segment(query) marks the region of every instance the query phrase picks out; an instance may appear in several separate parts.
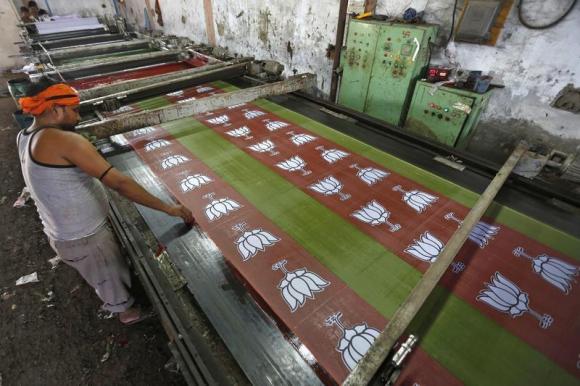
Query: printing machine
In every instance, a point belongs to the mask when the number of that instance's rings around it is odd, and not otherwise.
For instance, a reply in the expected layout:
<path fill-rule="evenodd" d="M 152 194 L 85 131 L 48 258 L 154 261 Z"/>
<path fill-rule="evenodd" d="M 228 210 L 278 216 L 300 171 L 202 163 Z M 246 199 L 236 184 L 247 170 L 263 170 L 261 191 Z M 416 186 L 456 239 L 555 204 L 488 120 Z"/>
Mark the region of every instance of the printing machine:
<path fill-rule="evenodd" d="M 227 384 L 320 384 L 327 381 L 319 372 L 315 363 L 309 363 L 285 330 L 280 327 L 225 259 L 218 248 L 199 227 L 188 228 L 178 220 L 132 203 L 114 193 L 111 205 L 114 228 L 151 300 L 169 337 L 169 345 L 188 384 L 204 385 Z M 95 138 L 101 151 L 116 168 L 130 175 L 155 195 L 167 201 L 172 201 L 172 195 L 135 153 L 111 136 L 139 128 L 261 98 L 265 98 L 451 181 L 476 192 L 481 192 L 500 167 L 492 162 L 411 134 L 362 113 L 320 99 L 300 91 L 313 87 L 314 77 L 308 74 L 297 75 L 286 80 L 281 79 L 282 68 L 274 62 L 259 62 L 243 59 L 228 61 L 209 60 L 206 67 L 139 79 L 125 80 L 82 91 L 82 111 L 89 118 L 77 128 Z M 553 178 L 528 179 L 514 174 L 495 201 L 539 220 L 575 237 L 580 237 L 578 222 L 580 196 L 571 192 L 567 181 L 552 182 Z M 98 115 L 99 110 L 112 110 L 124 104 L 215 80 L 226 80 L 241 90 L 173 106 L 108 119 Z M 67 80 L 127 67 L 132 62 L 102 64 L 91 66 L 84 65 L 60 72 Z M 183 51 L 169 53 L 161 59 L 149 58 L 148 65 L 178 58 Z M 578 166 L 572 161 L 554 166 L 562 175 Z M 382 374 L 391 374 L 390 363 L 384 363 Z M 388 384 L 389 380 L 377 377 L 375 384 Z M 420 335 L 426 331 L 415 331 Z"/>

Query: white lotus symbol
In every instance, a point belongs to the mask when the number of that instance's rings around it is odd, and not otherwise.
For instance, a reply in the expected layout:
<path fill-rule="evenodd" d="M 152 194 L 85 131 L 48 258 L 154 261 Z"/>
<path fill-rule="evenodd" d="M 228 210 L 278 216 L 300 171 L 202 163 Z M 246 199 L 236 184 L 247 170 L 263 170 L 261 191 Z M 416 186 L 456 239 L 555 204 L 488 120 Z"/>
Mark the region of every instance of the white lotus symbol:
<path fill-rule="evenodd" d="M 529 307 L 529 298 L 526 292 L 521 291 L 519 287 L 500 273 L 496 272 L 491 278 L 491 283 L 485 283 L 487 288 L 480 291 L 476 299 L 487 304 L 500 312 L 508 314 L 513 318 L 519 317 L 527 312 L 538 320 L 541 328 L 546 329 L 551 326 L 554 320 L 549 314 L 540 314 Z"/>
<path fill-rule="evenodd" d="M 339 195 L 341 201 L 345 201 L 352 196 L 349 194 L 342 193 L 343 184 L 333 176 L 329 176 L 309 186 L 310 189 L 326 196 L 337 194 Z"/>
<path fill-rule="evenodd" d="M 484 222 L 480 221 L 474 227 L 471 231 L 468 237 L 470 240 L 477 244 L 480 248 L 484 248 L 488 245 L 490 240 L 494 238 L 498 233 L 501 228 Z M 444 219 L 448 220 L 452 220 L 456 222 L 460 225 L 462 224 L 463 220 L 455 216 L 456 215 L 452 212 L 445 214 Z"/>
<path fill-rule="evenodd" d="M 375 200 L 373 200 L 360 209 L 352 213 L 352 216 L 362 221 L 371 225 L 371 226 L 375 226 L 383 224 L 387 224 L 390 228 L 390 232 L 395 232 L 401 229 L 401 224 L 394 224 L 388 221 L 391 213 Z"/>
<path fill-rule="evenodd" d="M 251 110 L 243 112 L 246 119 L 252 119 L 260 116 L 265 115 L 265 112 L 258 110 Z"/>
<path fill-rule="evenodd" d="M 430 205 L 438 200 L 438 197 L 432 195 L 418 190 L 407 191 L 403 190 L 401 186 L 397 185 L 398 186 L 393 187 L 393 191 L 403 192 L 403 201 L 412 208 L 418 213 L 423 213 Z"/>
<path fill-rule="evenodd" d="M 260 229 L 254 229 L 246 232 L 236 240 L 237 249 L 241 256 L 243 261 L 247 261 L 248 260 L 259 252 L 263 252 L 265 248 L 278 242 L 280 239 L 270 233 Z"/>
<path fill-rule="evenodd" d="M 318 138 L 311 135 L 302 133 L 296 134 L 292 133 L 294 132 L 288 132 L 290 133 L 286 133 L 291 135 L 291 141 L 297 146 L 301 146 L 305 144 L 316 140 Z"/>
<path fill-rule="evenodd" d="M 307 299 L 314 299 L 315 293 L 323 291 L 330 283 L 315 273 L 303 268 L 292 271 L 288 271 L 285 267 L 288 261 L 284 259 L 276 263 L 272 267 L 273 270 L 281 270 L 285 275 L 284 279 L 279 283 L 278 287 L 282 293 L 282 297 L 293 312 L 304 305 Z"/>
<path fill-rule="evenodd" d="M 207 86 L 201 86 L 203 87 L 199 87 L 195 90 L 199 93 L 204 93 L 215 90 L 211 87 Z"/>
<path fill-rule="evenodd" d="M 166 140 L 162 139 L 157 139 L 159 140 L 154 140 L 147 143 L 144 148 L 148 152 L 152 151 L 153 150 L 168 146 L 170 145 L 170 142 Z"/>
<path fill-rule="evenodd" d="M 242 127 L 224 132 L 229 136 L 238 138 L 240 137 L 244 137 L 245 139 L 249 139 L 254 138 L 250 135 L 251 133 L 251 129 L 246 126 L 242 126 Z"/>
<path fill-rule="evenodd" d="M 180 96 L 184 94 L 184 90 L 176 90 L 178 91 L 171 92 L 166 94 L 166 96 L 174 97 L 175 96 Z"/>
<path fill-rule="evenodd" d="M 404 251 L 404 252 L 408 253 L 421 260 L 429 263 L 433 263 L 437 258 L 443 249 L 444 245 L 439 239 L 430 233 L 431 232 L 426 231 L 420 236 L 419 240 L 413 240 L 413 244 L 409 245 Z"/>
<path fill-rule="evenodd" d="M 303 176 L 309 175 L 313 172 L 305 169 L 307 165 L 305 161 L 301 157 L 297 156 L 294 156 L 289 159 L 276 164 L 280 169 L 286 170 L 291 172 L 296 171 L 301 171 Z"/>
<path fill-rule="evenodd" d="M 322 156 L 324 160 L 331 164 L 332 164 L 350 155 L 350 154 L 341 150 L 335 149 L 326 150 L 322 147 L 320 146 L 315 149 L 319 150 L 323 150 L 322 152 Z"/>
<path fill-rule="evenodd" d="M 244 103 L 239 103 L 241 104 L 237 104 L 230 106 L 226 107 L 231 110 L 233 109 L 237 109 L 241 107 L 246 106 L 246 104 Z"/>
<path fill-rule="evenodd" d="M 189 102 L 196 100 L 198 99 L 194 97 L 190 97 L 188 98 L 182 99 L 177 101 L 178 104 L 181 104 Z M 210 120 L 212 119 L 208 120 L 208 121 L 212 121 Z"/>
<path fill-rule="evenodd" d="M 151 133 L 156 131 L 157 129 L 154 127 L 146 127 L 138 129 L 137 129 L 132 132 L 133 137 L 141 136 L 142 135 Z"/>
<path fill-rule="evenodd" d="M 566 294 L 568 294 L 572 287 L 572 283 L 575 281 L 575 277 L 579 275 L 579 267 L 572 265 L 554 257 L 544 254 L 542 254 L 534 258 L 526 253 L 523 247 L 518 247 L 513 250 L 513 255 L 526 258 L 532 262 L 532 267 L 535 273 L 539 274 L 543 279 L 557 288 Z"/>
<path fill-rule="evenodd" d="M 270 140 L 266 140 L 249 146 L 247 147 L 253 151 L 260 153 L 269 152 L 271 153 L 269 154 L 273 156 L 279 154 L 276 150 L 275 152 L 276 145 Z"/>
<path fill-rule="evenodd" d="M 218 219 L 223 215 L 227 215 L 233 211 L 237 211 L 242 206 L 235 201 L 228 198 L 224 198 L 213 201 L 205 207 L 205 213 L 208 219 L 211 221 Z"/>
<path fill-rule="evenodd" d="M 289 126 L 289 124 L 285 122 L 279 121 L 268 121 L 266 125 L 266 128 L 271 132 L 279 130 L 281 128 L 283 128 Z"/>
<path fill-rule="evenodd" d="M 180 164 L 182 164 L 190 160 L 186 157 L 182 155 L 170 155 L 162 160 L 161 165 L 162 169 L 166 170 L 174 167 Z"/>
<path fill-rule="evenodd" d="M 119 108 L 113 111 L 114 114 L 119 113 L 130 112 L 136 109 L 134 108 L 136 107 L 129 105 L 125 105 L 127 106 L 122 106 Z"/>
<path fill-rule="evenodd" d="M 364 182 L 368 185 L 371 186 L 378 182 L 379 182 L 385 178 L 390 175 L 390 173 L 373 167 L 361 168 L 356 164 L 354 164 L 349 167 L 357 169 L 357 176 Z"/>
<path fill-rule="evenodd" d="M 325 325 L 329 327 L 335 325 L 341 330 L 343 334 L 336 348 L 341 354 L 343 362 L 349 371 L 353 371 L 359 362 L 369 349 L 380 334 L 380 331 L 374 328 L 368 326 L 366 322 L 363 322 L 351 328 L 348 328 L 343 325 L 340 319 L 342 317 L 342 313 L 338 312 L 328 317 L 325 321 Z"/>
<path fill-rule="evenodd" d="M 180 185 L 183 192 L 187 192 L 198 188 L 214 181 L 210 178 L 201 174 L 194 174 L 185 178 L 181 180 Z"/>
<path fill-rule="evenodd" d="M 216 125 L 225 124 L 229 122 L 229 116 L 224 114 L 207 120 L 207 122 L 213 125 Z"/>

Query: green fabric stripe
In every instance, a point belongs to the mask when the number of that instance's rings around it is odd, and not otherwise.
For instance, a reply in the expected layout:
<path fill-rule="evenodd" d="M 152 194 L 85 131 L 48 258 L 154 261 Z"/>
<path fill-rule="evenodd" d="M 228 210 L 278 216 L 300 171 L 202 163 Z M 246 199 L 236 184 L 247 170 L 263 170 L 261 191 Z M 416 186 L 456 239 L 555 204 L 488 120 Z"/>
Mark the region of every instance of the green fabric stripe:
<path fill-rule="evenodd" d="M 73 58 L 58 60 L 56 61 L 61 65 L 68 64 L 90 60 L 97 60 L 105 58 L 122 57 L 130 55 L 140 54 L 154 51 L 147 48 L 142 48 L 144 49 L 139 49 L 127 51 L 123 51 L 112 53 L 98 54 L 96 55 Z"/>
<path fill-rule="evenodd" d="M 359 295 L 389 319 L 420 278 L 420 273 L 371 238 L 244 152 L 192 118 L 187 118 L 163 124 L 184 145 L 257 208 L 346 283 Z M 437 288 L 409 330 L 420 335 L 422 347 L 434 358 L 469 385 L 577 385 L 577 380 L 543 355 L 480 313 L 471 306 L 442 288 Z M 329 235 L 329 237 L 313 237 L 313 235 Z"/>
<path fill-rule="evenodd" d="M 260 100 L 254 103 L 266 110 L 315 133 L 371 160 L 391 170 L 449 198 L 467 207 L 472 207 L 480 195 L 458 185 L 373 147 L 283 107 L 265 100 Z M 496 221 L 571 257 L 580 260 L 580 239 L 552 227 L 510 208 L 494 203 L 485 214 L 497 220 Z"/>

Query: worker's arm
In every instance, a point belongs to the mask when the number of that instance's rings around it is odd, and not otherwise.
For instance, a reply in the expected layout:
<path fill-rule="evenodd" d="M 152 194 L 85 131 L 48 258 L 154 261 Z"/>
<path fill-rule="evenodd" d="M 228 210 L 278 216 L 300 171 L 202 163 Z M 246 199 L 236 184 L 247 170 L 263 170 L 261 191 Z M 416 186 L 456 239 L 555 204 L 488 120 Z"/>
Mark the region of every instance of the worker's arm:
<path fill-rule="evenodd" d="M 182 205 L 169 205 L 148 192 L 132 178 L 123 174 L 114 168 L 103 158 L 89 141 L 80 135 L 72 133 L 66 133 L 63 137 L 61 150 L 63 158 L 75 165 L 89 175 L 98 178 L 102 177 L 101 181 L 108 187 L 116 191 L 125 197 L 137 203 L 166 213 L 172 216 L 176 216 L 180 217 L 187 223 L 191 223 L 194 221 L 193 216 L 190 210 Z M 102 175 L 109 169 L 110 169 L 103 178 Z"/>

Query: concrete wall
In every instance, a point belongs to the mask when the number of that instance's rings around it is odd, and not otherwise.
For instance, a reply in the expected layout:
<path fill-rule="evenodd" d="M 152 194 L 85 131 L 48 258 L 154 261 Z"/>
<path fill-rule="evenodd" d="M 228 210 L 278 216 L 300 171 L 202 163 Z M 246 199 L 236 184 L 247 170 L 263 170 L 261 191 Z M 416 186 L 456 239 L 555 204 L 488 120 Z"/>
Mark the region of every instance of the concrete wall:
<path fill-rule="evenodd" d="M 0 56 L 0 72 L 16 67 L 22 66 L 24 63 L 22 59 L 17 57 L 10 57 L 13 55 L 17 55 L 19 52 L 19 48 L 13 43 L 20 41 L 19 28 L 16 24 L 18 17 L 16 10 L 12 3 L 8 1 L 0 1 L 0 52 L 3 52 Z"/>

